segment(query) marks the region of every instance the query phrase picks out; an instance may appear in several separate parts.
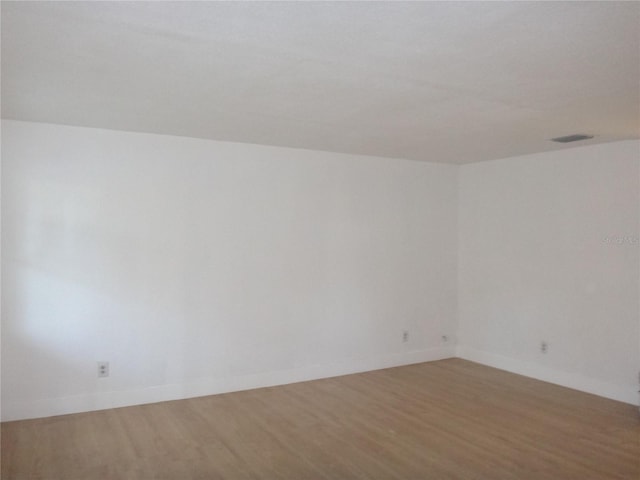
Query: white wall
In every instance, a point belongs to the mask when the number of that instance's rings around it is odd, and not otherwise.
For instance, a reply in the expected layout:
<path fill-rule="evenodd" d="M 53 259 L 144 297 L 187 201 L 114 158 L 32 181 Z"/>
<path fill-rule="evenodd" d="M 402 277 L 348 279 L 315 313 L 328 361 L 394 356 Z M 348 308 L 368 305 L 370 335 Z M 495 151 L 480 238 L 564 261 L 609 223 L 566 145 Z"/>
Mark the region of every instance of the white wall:
<path fill-rule="evenodd" d="M 520 373 L 632 403 L 637 403 L 638 372 L 640 368 L 640 330 L 638 294 L 639 290 L 640 142 L 626 141 L 461 166 L 459 181 L 459 330 L 460 356 Z M 543 339 L 549 343 L 548 354 L 542 354 L 539 347 Z"/>
<path fill-rule="evenodd" d="M 2 268 L 3 284 L 2 327 L 2 419 L 42 416 L 197 395 L 287 382 L 452 356 L 455 348 L 441 343 L 441 335 L 456 332 L 457 280 L 457 168 L 452 166 L 165 136 L 8 121 L 3 121 L 2 182 Z M 96 361 L 110 361 L 111 377 L 97 379 Z M 404 329 L 411 333 L 408 344 L 401 341 Z"/>
<path fill-rule="evenodd" d="M 2 420 L 52 415 L 256 387 L 454 356 L 454 345 L 441 343 L 443 333 L 459 340 L 458 356 L 636 404 L 640 348 L 639 302 L 640 142 L 620 142 L 456 167 L 435 164 L 143 134 L 10 121 L 2 121 Z M 111 362 L 111 377 L 97 379 L 96 361 Z M 538 351 L 542 339 L 550 343 L 547 355 Z M 410 330 L 410 342 L 401 343 L 402 330 Z"/>

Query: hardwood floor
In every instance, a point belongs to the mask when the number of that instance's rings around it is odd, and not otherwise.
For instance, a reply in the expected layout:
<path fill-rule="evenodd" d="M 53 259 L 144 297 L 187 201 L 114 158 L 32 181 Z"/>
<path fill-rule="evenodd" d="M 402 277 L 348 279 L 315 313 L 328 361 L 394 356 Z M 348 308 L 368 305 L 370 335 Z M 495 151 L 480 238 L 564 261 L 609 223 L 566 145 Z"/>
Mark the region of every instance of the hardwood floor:
<path fill-rule="evenodd" d="M 640 420 L 637 407 L 593 396 L 457 359 L 440 361 L 277 387 L 163 403 L 2 424 L 2 479 L 72 480 L 147 479 L 489 479 L 627 479 L 640 479 Z"/>

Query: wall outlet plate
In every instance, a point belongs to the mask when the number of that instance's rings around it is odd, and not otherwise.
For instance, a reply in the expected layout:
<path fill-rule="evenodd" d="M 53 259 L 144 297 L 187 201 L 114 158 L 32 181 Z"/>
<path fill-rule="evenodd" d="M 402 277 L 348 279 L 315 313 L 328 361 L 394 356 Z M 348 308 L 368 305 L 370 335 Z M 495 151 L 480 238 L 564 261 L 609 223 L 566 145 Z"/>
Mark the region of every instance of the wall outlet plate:
<path fill-rule="evenodd" d="M 103 361 L 99 361 L 98 363 L 97 361 L 98 372 L 98 376 L 99 378 L 104 377 L 109 377 L 109 362 Z"/>

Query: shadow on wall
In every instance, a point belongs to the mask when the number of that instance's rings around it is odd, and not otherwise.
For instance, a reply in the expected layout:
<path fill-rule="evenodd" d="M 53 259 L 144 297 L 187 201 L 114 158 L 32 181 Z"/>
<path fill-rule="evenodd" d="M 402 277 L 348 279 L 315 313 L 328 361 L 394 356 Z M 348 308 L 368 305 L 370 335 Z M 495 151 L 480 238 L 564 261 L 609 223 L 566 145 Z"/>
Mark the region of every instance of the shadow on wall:
<path fill-rule="evenodd" d="M 138 341 L 146 336 L 163 337 L 156 325 L 144 325 L 126 320 L 159 318 L 158 310 L 172 300 L 171 296 L 181 295 L 172 281 L 163 292 L 150 290 L 141 273 L 148 265 L 165 266 L 160 257 L 175 259 L 175 253 L 146 249 L 140 232 L 148 230 L 144 224 L 130 229 L 115 211 L 119 206 L 110 205 L 106 193 L 46 179 L 30 178 L 27 185 L 18 185 L 16 201 L 3 207 L 3 329 L 2 336 L 3 402 L 11 403 L 26 399 L 42 399 L 110 389 L 112 379 L 98 379 L 96 362 L 102 360 L 132 360 L 118 364 L 120 388 L 135 384 L 136 368 L 126 368 L 125 363 L 134 364 L 135 358 L 145 355 L 149 358 L 148 347 Z M 151 384 L 164 382 L 164 363 L 160 359 L 146 376 Z M 164 272 L 155 271 L 156 285 Z M 157 255 L 150 259 L 150 251 Z"/>

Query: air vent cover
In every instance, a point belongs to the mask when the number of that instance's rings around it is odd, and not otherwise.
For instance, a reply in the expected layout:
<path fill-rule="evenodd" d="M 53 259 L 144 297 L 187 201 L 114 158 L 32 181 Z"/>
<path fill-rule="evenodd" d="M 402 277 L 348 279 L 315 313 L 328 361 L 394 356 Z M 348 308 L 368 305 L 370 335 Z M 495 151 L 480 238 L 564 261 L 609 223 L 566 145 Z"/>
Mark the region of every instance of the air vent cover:
<path fill-rule="evenodd" d="M 564 143 L 579 141 L 593 138 L 593 135 L 578 134 L 575 134 L 571 135 L 553 138 L 551 140 L 555 142 Z"/>

